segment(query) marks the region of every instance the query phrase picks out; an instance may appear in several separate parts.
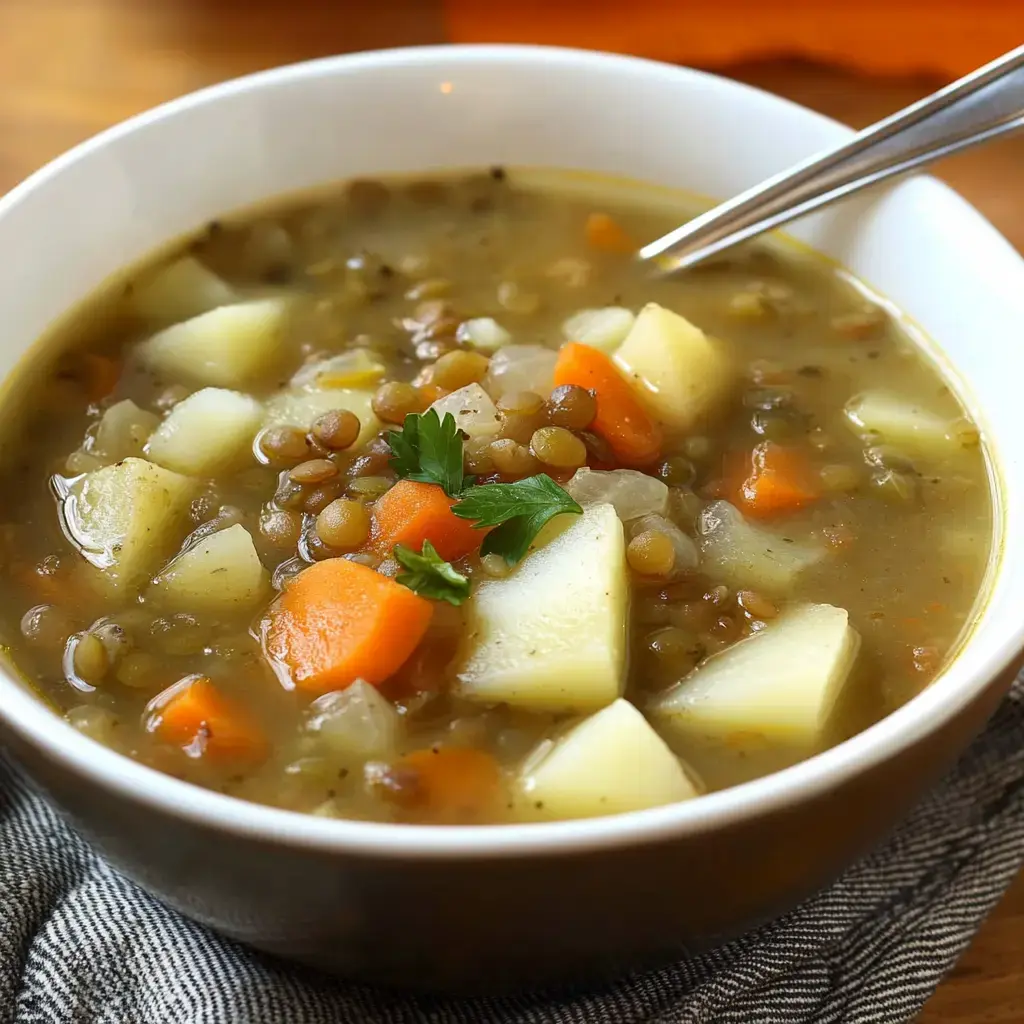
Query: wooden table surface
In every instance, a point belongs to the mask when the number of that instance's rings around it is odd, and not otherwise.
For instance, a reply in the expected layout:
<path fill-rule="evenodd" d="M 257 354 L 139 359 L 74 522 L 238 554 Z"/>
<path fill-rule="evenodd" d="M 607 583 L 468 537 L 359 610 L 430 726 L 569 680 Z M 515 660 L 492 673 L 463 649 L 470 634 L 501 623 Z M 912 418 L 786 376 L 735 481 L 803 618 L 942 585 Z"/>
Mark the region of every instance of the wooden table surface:
<path fill-rule="evenodd" d="M 138 111 L 204 85 L 266 67 L 341 51 L 441 41 L 444 35 L 436 5 L 429 0 L 393 0 L 360 6 L 337 0 L 115 0 L 0 0 L 0 193 L 69 146 Z M 921 1024 L 1017 1024 L 1024 1016 L 1024 876 L 1006 896 L 919 1018 Z M 933 89 L 934 81 L 869 81 L 838 71 L 788 63 L 733 68 L 736 76 L 814 107 L 850 124 L 864 125 Z M 1020 187 L 1024 140 L 1010 140 L 947 162 L 938 172 L 970 199 L 1020 248 L 1024 251 L 1024 188 Z"/>

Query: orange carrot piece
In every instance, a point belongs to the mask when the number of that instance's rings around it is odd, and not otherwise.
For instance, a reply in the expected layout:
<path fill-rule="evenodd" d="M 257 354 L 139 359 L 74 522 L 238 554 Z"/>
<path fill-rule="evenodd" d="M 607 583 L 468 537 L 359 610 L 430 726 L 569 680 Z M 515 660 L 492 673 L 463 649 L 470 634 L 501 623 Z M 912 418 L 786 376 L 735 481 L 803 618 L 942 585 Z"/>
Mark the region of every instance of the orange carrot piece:
<path fill-rule="evenodd" d="M 180 747 L 190 748 L 190 752 L 217 761 L 259 761 L 269 754 L 270 744 L 263 730 L 246 709 L 222 695 L 207 677 L 191 676 L 183 679 L 160 694 L 151 704 L 150 728 L 164 741 Z"/>
<path fill-rule="evenodd" d="M 471 521 L 456 516 L 450 509 L 456 500 L 447 496 L 439 485 L 406 480 L 400 480 L 377 500 L 372 509 L 372 532 L 370 545 L 382 555 L 389 555 L 397 543 L 420 553 L 424 540 L 429 540 L 443 560 L 453 561 L 466 555 L 480 547 L 487 531 L 475 528 Z"/>
<path fill-rule="evenodd" d="M 634 252 L 638 247 L 634 241 L 615 219 L 606 213 L 596 212 L 588 216 L 585 227 L 585 234 L 588 245 L 592 248 L 606 253 L 627 254 Z"/>
<path fill-rule="evenodd" d="M 82 357 L 87 394 L 91 401 L 98 401 L 106 397 L 114 391 L 120 378 L 121 367 L 119 362 L 112 357 L 95 353 L 84 353 Z"/>
<path fill-rule="evenodd" d="M 738 504 L 751 515 L 757 517 L 768 517 L 794 511 L 819 499 L 822 494 L 814 478 L 806 456 L 801 450 L 776 444 L 769 441 L 755 446 L 750 456 L 747 475 L 738 487 Z"/>
<path fill-rule="evenodd" d="M 342 688 L 361 678 L 376 686 L 397 671 L 419 644 L 430 623 L 433 612 L 431 602 L 364 565 L 342 558 L 333 558 L 311 565 L 289 583 L 263 627 L 265 648 L 269 657 L 286 666 L 296 687 L 315 695 Z"/>
<path fill-rule="evenodd" d="M 554 373 L 554 386 L 576 385 L 592 391 L 596 398 L 597 413 L 590 429 L 607 441 L 620 463 L 629 466 L 644 466 L 658 458 L 662 441 L 662 430 L 645 409 L 633 386 L 620 372 L 609 357 L 595 348 L 571 341 L 560 349 Z"/>
<path fill-rule="evenodd" d="M 422 820 L 442 824 L 463 824 L 484 820 L 496 809 L 502 794 L 502 777 L 499 765 L 491 755 L 477 749 L 458 747 L 438 747 L 414 751 L 399 759 L 391 768 L 398 785 L 406 784 L 405 800 L 400 798 L 412 815 Z"/>

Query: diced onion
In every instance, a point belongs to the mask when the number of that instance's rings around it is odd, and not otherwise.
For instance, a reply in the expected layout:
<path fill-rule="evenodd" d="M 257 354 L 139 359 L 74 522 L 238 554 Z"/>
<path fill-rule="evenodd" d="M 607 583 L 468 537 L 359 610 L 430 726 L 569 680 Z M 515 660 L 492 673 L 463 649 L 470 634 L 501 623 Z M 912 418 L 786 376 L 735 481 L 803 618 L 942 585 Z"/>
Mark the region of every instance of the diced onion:
<path fill-rule="evenodd" d="M 553 388 L 553 377 L 557 355 L 555 351 L 539 345 L 508 345 L 495 353 L 491 360 L 488 371 L 483 383 L 486 390 L 495 401 L 507 394 L 528 391 L 547 396 Z"/>
<path fill-rule="evenodd" d="M 619 347 L 630 331 L 636 319 L 635 315 L 627 308 L 611 306 L 609 307 L 582 310 L 567 319 L 562 326 L 562 332 L 566 340 L 582 343 L 610 354 Z"/>
<path fill-rule="evenodd" d="M 486 317 L 466 320 L 457 328 L 457 340 L 478 351 L 491 353 L 509 344 L 512 339 L 512 335 L 493 318 Z"/>
<path fill-rule="evenodd" d="M 358 680 L 343 690 L 329 692 L 319 697 L 310 705 L 306 726 L 307 732 L 317 736 L 325 749 L 333 755 L 361 760 L 393 753 L 396 746 L 400 724 L 399 716 L 393 705 L 373 686 L 362 680 Z"/>
<path fill-rule="evenodd" d="M 661 481 L 638 471 L 625 469 L 609 471 L 592 470 L 584 468 L 577 471 L 566 485 L 566 489 L 573 498 L 582 505 L 609 503 L 613 505 L 620 520 L 628 521 L 652 514 L 661 515 L 666 512 L 669 498 L 669 488 Z"/>

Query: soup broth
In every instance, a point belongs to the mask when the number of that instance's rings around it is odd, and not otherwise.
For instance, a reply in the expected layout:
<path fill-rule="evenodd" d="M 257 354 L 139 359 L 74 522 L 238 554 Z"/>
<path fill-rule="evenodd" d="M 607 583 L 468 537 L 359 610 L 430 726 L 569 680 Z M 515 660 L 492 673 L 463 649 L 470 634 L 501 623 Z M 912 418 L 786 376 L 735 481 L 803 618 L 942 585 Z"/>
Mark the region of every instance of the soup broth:
<path fill-rule="evenodd" d="M 214 224 L 78 309 L 8 388 L 0 506 L 0 627 L 11 663 L 62 716 L 94 740 L 171 775 L 248 800 L 331 817 L 419 823 L 491 823 L 600 815 L 689 799 L 789 765 L 857 732 L 910 699 L 934 678 L 970 622 L 993 536 L 991 493 L 980 433 L 903 323 L 844 272 L 818 257 L 776 245 L 754 245 L 680 276 L 656 278 L 631 253 L 688 216 L 687 202 L 634 187 L 496 169 L 412 180 L 355 181 Z"/>

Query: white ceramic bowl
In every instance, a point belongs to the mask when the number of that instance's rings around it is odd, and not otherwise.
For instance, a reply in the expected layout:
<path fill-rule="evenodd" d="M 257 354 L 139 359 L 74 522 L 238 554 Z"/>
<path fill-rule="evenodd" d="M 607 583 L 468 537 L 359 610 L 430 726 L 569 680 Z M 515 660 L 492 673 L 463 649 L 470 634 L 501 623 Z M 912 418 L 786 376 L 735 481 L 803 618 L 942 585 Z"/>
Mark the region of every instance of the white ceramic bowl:
<path fill-rule="evenodd" d="M 968 204 L 935 180 L 919 178 L 798 224 L 793 234 L 840 261 L 917 321 L 955 371 L 959 389 L 983 428 L 997 465 L 1000 555 L 991 568 L 991 591 L 970 641 L 944 675 L 903 709 L 835 749 L 778 774 L 686 804 L 601 820 L 489 828 L 419 828 L 327 820 L 268 809 L 189 786 L 98 747 L 61 722 L 9 675 L 0 677 L 0 725 L 5 742 L 83 832 L 121 869 L 180 910 L 243 941 L 356 976 L 435 988 L 491 988 L 611 970 L 742 929 L 827 882 L 888 829 L 976 733 L 1008 685 L 1024 638 L 1024 407 L 1019 386 L 1024 374 L 1024 262 Z M 351 176 L 494 164 L 582 168 L 724 197 L 849 136 L 849 130 L 785 101 L 707 74 L 638 60 L 572 51 L 516 47 L 444 47 L 353 55 L 270 71 L 188 96 L 116 127 L 56 160 L 0 201 L 0 306 L 4 311 L 0 375 L 7 375 L 46 328 L 117 271 L 210 219 L 270 197 Z"/>

